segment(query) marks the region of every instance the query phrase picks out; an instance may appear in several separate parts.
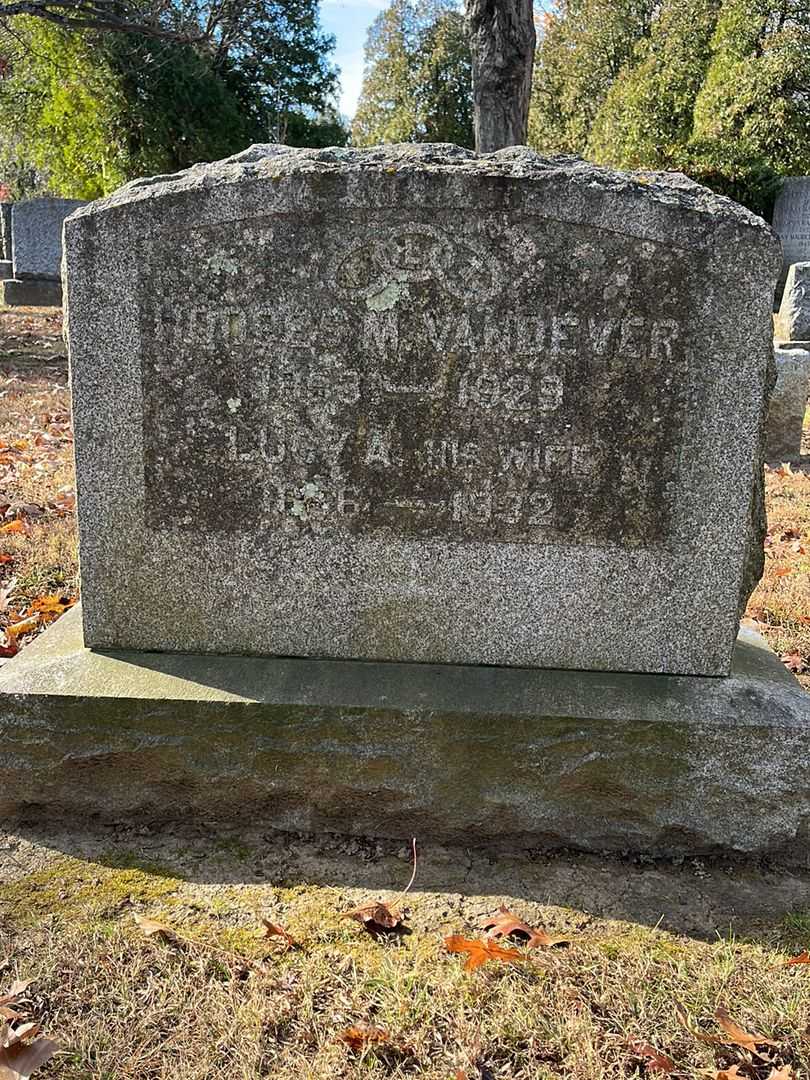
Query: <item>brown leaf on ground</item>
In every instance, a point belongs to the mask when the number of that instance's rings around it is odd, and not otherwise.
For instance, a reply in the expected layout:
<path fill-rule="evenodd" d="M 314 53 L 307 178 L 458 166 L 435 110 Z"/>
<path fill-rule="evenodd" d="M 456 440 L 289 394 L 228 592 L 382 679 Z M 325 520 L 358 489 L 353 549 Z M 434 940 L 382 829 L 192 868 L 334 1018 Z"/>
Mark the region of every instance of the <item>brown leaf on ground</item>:
<path fill-rule="evenodd" d="M 139 930 L 146 936 L 161 936 L 172 941 L 176 936 L 175 931 L 170 927 L 155 920 L 149 918 L 138 913 L 134 913 L 133 918 Z"/>
<path fill-rule="evenodd" d="M 342 913 L 342 917 L 351 918 L 360 923 L 372 936 L 389 934 L 403 929 L 403 915 L 399 910 L 381 901 L 373 901 Z"/>
<path fill-rule="evenodd" d="M 268 938 L 275 937 L 280 937 L 286 943 L 288 947 L 298 947 L 298 943 L 283 927 L 264 918 L 261 919 L 265 932 L 264 936 Z"/>
<path fill-rule="evenodd" d="M 750 1033 L 746 1031 L 732 1019 L 724 1007 L 718 1006 L 715 1012 L 715 1016 L 719 1025 L 728 1037 L 729 1042 L 757 1054 L 757 1045 L 779 1046 L 776 1042 L 758 1033 Z"/>
<path fill-rule="evenodd" d="M 670 1074 L 675 1071 L 676 1067 L 673 1059 L 659 1051 L 652 1045 L 642 1040 L 634 1039 L 629 1042 L 629 1047 L 633 1055 L 643 1061 L 647 1070 Z"/>
<path fill-rule="evenodd" d="M 810 953 L 806 950 L 796 956 L 789 958 L 786 962 L 786 966 L 797 965 L 810 964 Z"/>
<path fill-rule="evenodd" d="M 337 1041 L 343 1042 L 355 1051 L 362 1051 L 370 1044 L 390 1043 L 390 1035 L 386 1030 L 368 1025 L 361 1024 L 346 1029 L 337 1035 Z"/>
<path fill-rule="evenodd" d="M 780 658 L 785 666 L 792 672 L 797 675 L 806 673 L 810 668 L 806 659 L 798 651 L 781 654 Z"/>
<path fill-rule="evenodd" d="M 544 930 L 533 928 L 510 912 L 505 906 L 501 905 L 498 915 L 486 917 L 481 923 L 481 927 L 486 933 L 488 938 L 498 939 L 517 935 L 525 943 L 528 948 L 541 947 L 549 947 L 559 944 L 569 942 L 568 938 L 561 936 L 550 936 Z"/>
<path fill-rule="evenodd" d="M 25 533 L 26 531 L 26 526 L 23 520 L 18 518 L 1 526 L 0 527 L 0 534 Z"/>
<path fill-rule="evenodd" d="M 748 1080 L 747 1075 L 740 1072 L 737 1064 L 733 1064 L 715 1074 L 715 1080 Z"/>
<path fill-rule="evenodd" d="M 766 1080 L 794 1080 L 794 1073 L 792 1068 L 789 1064 L 785 1064 L 778 1069 L 774 1066 Z"/>
<path fill-rule="evenodd" d="M 474 970 L 490 960 L 497 960 L 505 962 L 523 961 L 527 958 L 514 949 L 506 949 L 490 940 L 470 940 L 458 935 L 452 935 L 444 938 L 445 947 L 452 953 L 468 953 L 464 968 L 469 971 Z"/>
<path fill-rule="evenodd" d="M 39 1025 L 31 1023 L 13 1029 L 7 1024 L 0 1025 L 0 1080 L 27 1080 L 33 1072 L 48 1061 L 59 1048 L 58 1044 L 47 1038 L 39 1037 Z"/>

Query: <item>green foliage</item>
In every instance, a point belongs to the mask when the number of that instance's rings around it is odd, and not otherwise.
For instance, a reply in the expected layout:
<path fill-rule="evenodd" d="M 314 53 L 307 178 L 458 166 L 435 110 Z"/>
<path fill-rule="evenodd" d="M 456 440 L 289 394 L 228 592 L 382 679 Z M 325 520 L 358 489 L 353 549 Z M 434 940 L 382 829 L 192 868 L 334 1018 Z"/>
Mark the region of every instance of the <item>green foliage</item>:
<path fill-rule="evenodd" d="M 529 127 L 529 143 L 549 153 L 585 153 L 591 129 L 608 92 L 623 69 L 630 63 L 636 43 L 648 34 L 656 0 L 615 0 L 609 4 L 601 0 L 558 0 L 554 9 L 546 15 L 540 33 L 536 56 Z"/>
<path fill-rule="evenodd" d="M 394 0 L 376 19 L 369 30 L 365 52 L 365 77 L 351 136 L 356 145 L 371 145 L 375 143 L 433 141 L 473 146 L 471 82 L 471 60 L 462 17 L 453 0 Z"/>
<path fill-rule="evenodd" d="M 0 83 L 0 177 L 17 197 L 44 191 L 71 197 L 96 198 L 135 176 L 177 171 L 199 161 L 213 160 L 235 153 L 253 141 L 287 141 L 317 145 L 344 143 L 347 135 L 332 104 L 337 74 L 327 61 L 334 42 L 319 31 L 317 0 L 232 0 L 202 46 L 130 33 L 76 33 L 36 18 L 22 18 L 0 33 L 0 55 L 8 59 Z M 204 26 L 208 9 L 192 0 L 177 0 L 167 10 L 179 27 Z"/>
<path fill-rule="evenodd" d="M 531 144 L 546 152 L 574 152 L 602 163 L 625 167 L 678 169 L 767 216 L 781 176 L 810 173 L 810 0 L 663 0 L 655 5 L 633 0 L 603 6 L 600 0 L 562 0 L 549 18 L 538 52 L 530 132 Z"/>

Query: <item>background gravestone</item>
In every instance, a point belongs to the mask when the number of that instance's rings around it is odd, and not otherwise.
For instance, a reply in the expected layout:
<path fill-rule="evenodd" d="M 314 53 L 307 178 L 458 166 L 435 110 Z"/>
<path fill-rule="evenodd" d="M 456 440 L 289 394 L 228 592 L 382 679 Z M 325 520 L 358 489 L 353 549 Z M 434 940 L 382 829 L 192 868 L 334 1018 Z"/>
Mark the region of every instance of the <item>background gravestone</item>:
<path fill-rule="evenodd" d="M 779 310 L 775 322 L 775 337 L 781 341 L 810 341 L 810 262 L 793 263 L 789 268 Z"/>
<path fill-rule="evenodd" d="M 15 279 L 42 279 L 58 281 L 61 275 L 62 241 L 62 225 L 67 216 L 85 203 L 81 200 L 49 198 L 39 198 L 15 203 L 12 207 L 13 266 Z"/>
<path fill-rule="evenodd" d="M 170 178 L 136 182 L 74 214 L 66 224 L 66 258 L 86 644 L 101 647 L 718 674 L 728 673 L 740 610 L 760 573 L 762 544 L 761 472 L 766 388 L 772 363 L 770 300 L 779 262 L 776 240 L 761 219 L 677 175 L 623 175 L 573 160 L 551 162 L 517 147 L 482 159 L 463 149 L 427 146 L 305 152 L 269 146 Z"/>
<path fill-rule="evenodd" d="M 781 296 L 781 292 L 791 264 L 810 261 L 810 177 L 790 177 L 785 179 L 775 202 L 773 217 L 773 227 L 781 242 L 783 252 L 782 267 L 777 288 L 777 303 Z"/>
<path fill-rule="evenodd" d="M 768 433 L 766 454 L 769 461 L 791 461 L 801 457 L 803 423 L 810 387 L 810 351 L 804 348 L 797 348 L 785 346 L 775 349 L 777 381 L 769 402 Z"/>

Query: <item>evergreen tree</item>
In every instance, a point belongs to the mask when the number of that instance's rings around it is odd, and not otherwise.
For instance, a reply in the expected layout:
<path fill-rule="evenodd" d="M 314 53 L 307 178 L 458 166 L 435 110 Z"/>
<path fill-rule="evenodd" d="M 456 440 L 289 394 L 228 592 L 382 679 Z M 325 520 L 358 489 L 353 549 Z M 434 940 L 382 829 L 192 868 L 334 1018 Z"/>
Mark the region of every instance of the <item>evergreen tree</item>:
<path fill-rule="evenodd" d="M 586 154 L 596 160 L 626 168 L 681 168 L 684 162 L 684 147 L 692 136 L 694 106 L 711 58 L 711 48 L 721 0 L 665 0 L 650 26 L 649 35 L 638 40 L 632 55 L 610 87 L 592 125 L 588 138 Z"/>
<path fill-rule="evenodd" d="M 357 146 L 384 142 L 439 141 L 473 145 L 472 118 L 471 59 L 462 17 L 453 0 L 392 0 L 391 4 L 376 18 L 369 31 L 366 44 L 364 82 L 352 129 L 352 139 Z"/>
<path fill-rule="evenodd" d="M 529 143 L 544 153 L 586 153 L 592 127 L 599 111 L 616 79 L 632 58 L 636 44 L 648 35 L 657 0 L 557 0 L 556 6 L 543 19 L 535 62 L 532 101 L 529 123 Z"/>

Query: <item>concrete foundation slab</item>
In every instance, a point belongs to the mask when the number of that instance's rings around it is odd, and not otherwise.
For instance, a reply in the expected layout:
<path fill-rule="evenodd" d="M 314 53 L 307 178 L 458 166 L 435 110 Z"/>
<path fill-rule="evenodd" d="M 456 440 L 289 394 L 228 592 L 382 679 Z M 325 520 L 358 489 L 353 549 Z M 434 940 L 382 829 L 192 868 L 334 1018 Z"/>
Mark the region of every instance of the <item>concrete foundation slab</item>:
<path fill-rule="evenodd" d="M 0 280 L 0 303 L 9 306 L 51 306 L 58 307 L 62 305 L 62 289 L 61 282 L 48 279 L 21 279 Z"/>
<path fill-rule="evenodd" d="M 726 852 L 766 854 L 799 863 L 810 856 L 810 785 L 807 780 L 810 699 L 757 634 L 742 630 L 735 650 L 733 674 L 728 678 L 127 652 L 96 652 L 84 649 L 77 607 L 3 668 L 0 680 L 0 811 L 4 820 L 73 817 L 158 823 L 240 821 L 275 828 L 482 843 L 491 841 L 666 854 Z"/>

